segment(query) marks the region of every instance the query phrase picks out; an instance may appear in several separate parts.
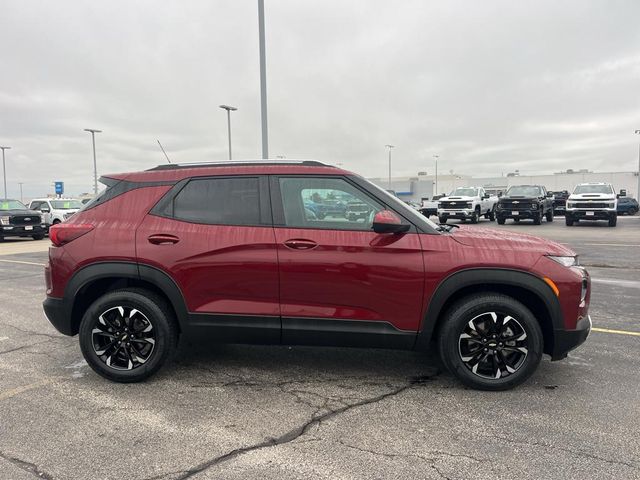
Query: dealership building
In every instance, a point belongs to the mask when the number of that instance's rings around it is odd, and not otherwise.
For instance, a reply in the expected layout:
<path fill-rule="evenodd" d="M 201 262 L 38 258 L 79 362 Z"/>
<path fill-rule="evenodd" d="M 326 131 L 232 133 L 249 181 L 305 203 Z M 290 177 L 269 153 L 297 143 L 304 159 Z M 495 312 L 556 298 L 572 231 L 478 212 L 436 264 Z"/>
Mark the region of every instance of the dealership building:
<path fill-rule="evenodd" d="M 545 175 L 521 175 L 517 173 L 496 177 L 474 177 L 467 175 L 456 174 L 438 175 L 437 182 L 437 189 L 439 194 L 446 194 L 458 187 L 469 186 L 481 186 L 490 191 L 506 191 L 511 185 L 543 185 L 550 191 L 557 191 L 568 190 L 570 193 L 577 184 L 591 182 L 606 182 L 612 184 L 616 192 L 626 190 L 628 196 L 637 198 L 638 180 L 638 172 L 610 172 L 570 171 Z M 393 190 L 402 200 L 419 202 L 423 199 L 430 198 L 435 194 L 435 176 L 420 173 L 414 177 L 392 177 L 390 184 L 388 178 L 369 178 L 369 180 L 383 188 Z"/>

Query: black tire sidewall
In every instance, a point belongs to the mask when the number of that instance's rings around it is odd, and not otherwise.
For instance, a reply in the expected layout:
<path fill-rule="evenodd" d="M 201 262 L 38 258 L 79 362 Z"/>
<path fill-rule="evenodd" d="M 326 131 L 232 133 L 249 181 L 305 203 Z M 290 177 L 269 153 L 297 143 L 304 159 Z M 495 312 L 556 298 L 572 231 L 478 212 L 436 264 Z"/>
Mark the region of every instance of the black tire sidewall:
<path fill-rule="evenodd" d="M 108 293 L 96 300 L 86 311 L 81 322 L 79 332 L 79 341 L 82 353 L 89 366 L 98 374 L 110 380 L 125 383 L 142 381 L 152 375 L 171 357 L 175 350 L 177 342 L 177 333 L 174 323 L 161 299 L 150 292 L 120 290 Z M 99 315 L 111 308 L 119 305 L 138 309 L 149 319 L 155 331 L 155 343 L 152 355 L 145 364 L 130 370 L 117 370 L 107 366 L 98 356 L 93 349 L 91 332 L 98 320 Z"/>
<path fill-rule="evenodd" d="M 542 357 L 544 344 L 540 325 L 529 309 L 513 298 L 499 294 L 479 294 L 463 300 L 454 305 L 446 314 L 445 322 L 440 331 L 438 339 L 439 350 L 442 361 L 448 370 L 464 384 L 474 389 L 487 390 L 506 390 L 514 387 L 526 381 L 536 370 Z M 486 379 L 473 374 L 461 360 L 458 347 L 459 337 L 465 326 L 471 319 L 480 314 L 489 311 L 497 311 L 511 315 L 519 322 L 526 331 L 529 341 L 529 351 L 524 363 L 515 373 L 500 379 Z"/>

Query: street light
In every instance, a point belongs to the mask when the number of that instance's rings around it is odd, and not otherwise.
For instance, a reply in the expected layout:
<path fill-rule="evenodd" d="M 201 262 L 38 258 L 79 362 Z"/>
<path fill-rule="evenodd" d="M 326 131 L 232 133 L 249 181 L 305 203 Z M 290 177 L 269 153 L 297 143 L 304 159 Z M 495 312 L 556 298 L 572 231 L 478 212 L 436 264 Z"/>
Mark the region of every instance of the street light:
<path fill-rule="evenodd" d="M 438 195 L 438 161 L 439 155 L 435 154 L 434 153 L 433 157 L 435 160 L 435 190 L 436 190 L 434 194 L 437 195 Z"/>
<path fill-rule="evenodd" d="M 640 200 L 640 142 L 639 144 L 638 163 L 638 182 L 636 194 L 636 200 L 637 198 L 639 202 Z M 640 134 L 640 129 L 636 129 L 634 134 Z"/>
<path fill-rule="evenodd" d="M 220 108 L 226 110 L 227 112 L 228 134 L 228 142 L 229 154 L 228 156 L 230 161 L 232 158 L 232 154 L 231 133 L 231 129 L 230 112 L 232 111 L 236 111 L 237 109 L 236 107 L 225 105 L 219 105 Z"/>
<path fill-rule="evenodd" d="M 4 198 L 7 198 L 7 191 L 6 176 L 5 155 L 5 150 L 11 149 L 11 147 L 4 146 L 0 146 L 0 149 L 2 149 L 2 155 L 3 169 L 4 189 Z"/>
<path fill-rule="evenodd" d="M 267 116 L 267 102 L 266 79 L 266 59 L 265 36 L 264 4 L 264 0 L 258 0 L 259 34 L 259 46 L 260 68 L 260 81 L 261 103 L 261 115 L 262 137 L 262 159 L 268 159 L 268 139 Z"/>
<path fill-rule="evenodd" d="M 98 191 L 97 182 L 97 165 L 96 160 L 95 137 L 95 133 L 102 133 L 102 131 L 101 130 L 91 129 L 84 129 L 84 131 L 90 132 L 92 137 L 93 152 L 94 172 L 94 195 L 97 195 Z"/>
<path fill-rule="evenodd" d="M 396 147 L 393 145 L 388 144 L 384 146 L 389 149 L 388 150 L 388 187 L 390 191 L 391 189 L 391 150 Z"/>

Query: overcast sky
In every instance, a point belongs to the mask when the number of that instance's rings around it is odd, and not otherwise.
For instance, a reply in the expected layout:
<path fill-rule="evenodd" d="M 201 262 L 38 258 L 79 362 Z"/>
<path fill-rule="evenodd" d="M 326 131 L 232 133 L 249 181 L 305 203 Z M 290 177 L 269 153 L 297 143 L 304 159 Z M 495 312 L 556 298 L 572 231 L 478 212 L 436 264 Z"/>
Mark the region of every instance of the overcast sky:
<path fill-rule="evenodd" d="M 266 0 L 267 72 L 270 156 L 317 159 L 338 164 L 367 176 L 386 176 L 386 143 L 397 145 L 393 153 L 394 175 L 414 175 L 419 170 L 433 172 L 432 154 L 440 154 L 439 171 L 481 175 L 499 175 L 517 169 L 525 173 L 551 172 L 573 167 L 605 171 L 637 169 L 640 114 L 640 1 L 560 1 L 320 1 Z M 43 1 L 3 0 L 0 18 L 0 145 L 7 145 L 8 196 L 18 197 L 18 182 L 24 182 L 25 198 L 52 192 L 54 179 L 65 181 L 68 194 L 92 191 L 93 173 L 90 137 L 83 128 L 97 128 L 98 174 L 149 168 L 165 161 L 155 139 L 160 139 L 174 162 L 219 160 L 227 157 L 226 116 L 218 104 L 232 104 L 240 109 L 232 114 L 234 158 L 259 158 L 261 153 L 257 0 L 197 1 Z"/>

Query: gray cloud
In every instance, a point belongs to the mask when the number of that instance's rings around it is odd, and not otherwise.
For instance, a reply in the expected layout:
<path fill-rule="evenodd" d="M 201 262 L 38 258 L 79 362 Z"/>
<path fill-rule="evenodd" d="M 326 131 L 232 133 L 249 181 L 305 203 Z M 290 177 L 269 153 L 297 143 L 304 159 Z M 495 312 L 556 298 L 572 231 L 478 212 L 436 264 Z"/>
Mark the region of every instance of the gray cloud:
<path fill-rule="evenodd" d="M 640 126 L 640 31 L 637 27 L 640 5 L 637 1 L 442 2 L 316 1 L 266 0 L 267 24 L 270 154 L 338 162 L 364 175 L 380 176 L 386 173 L 385 143 L 394 143 L 394 172 L 399 175 L 432 168 L 432 153 L 439 153 L 442 171 L 489 175 L 516 169 L 531 173 L 573 168 L 632 170 L 637 166 L 637 140 L 632 131 Z M 155 141 L 159 138 L 175 161 L 202 161 L 226 158 L 226 118 L 217 105 L 225 102 L 240 107 L 233 115 L 234 157 L 257 158 L 260 153 L 257 12 L 255 0 L 230 1 L 46 2 L 6 0 L 0 21 L 0 143 L 14 147 L 8 153 L 9 194 L 16 197 L 18 181 L 24 181 L 26 197 L 52 191 L 53 180 L 64 180 L 70 193 L 90 191 L 93 182 L 90 137 L 82 128 L 102 128 L 97 138 L 99 173 L 144 169 L 164 161 Z"/>

